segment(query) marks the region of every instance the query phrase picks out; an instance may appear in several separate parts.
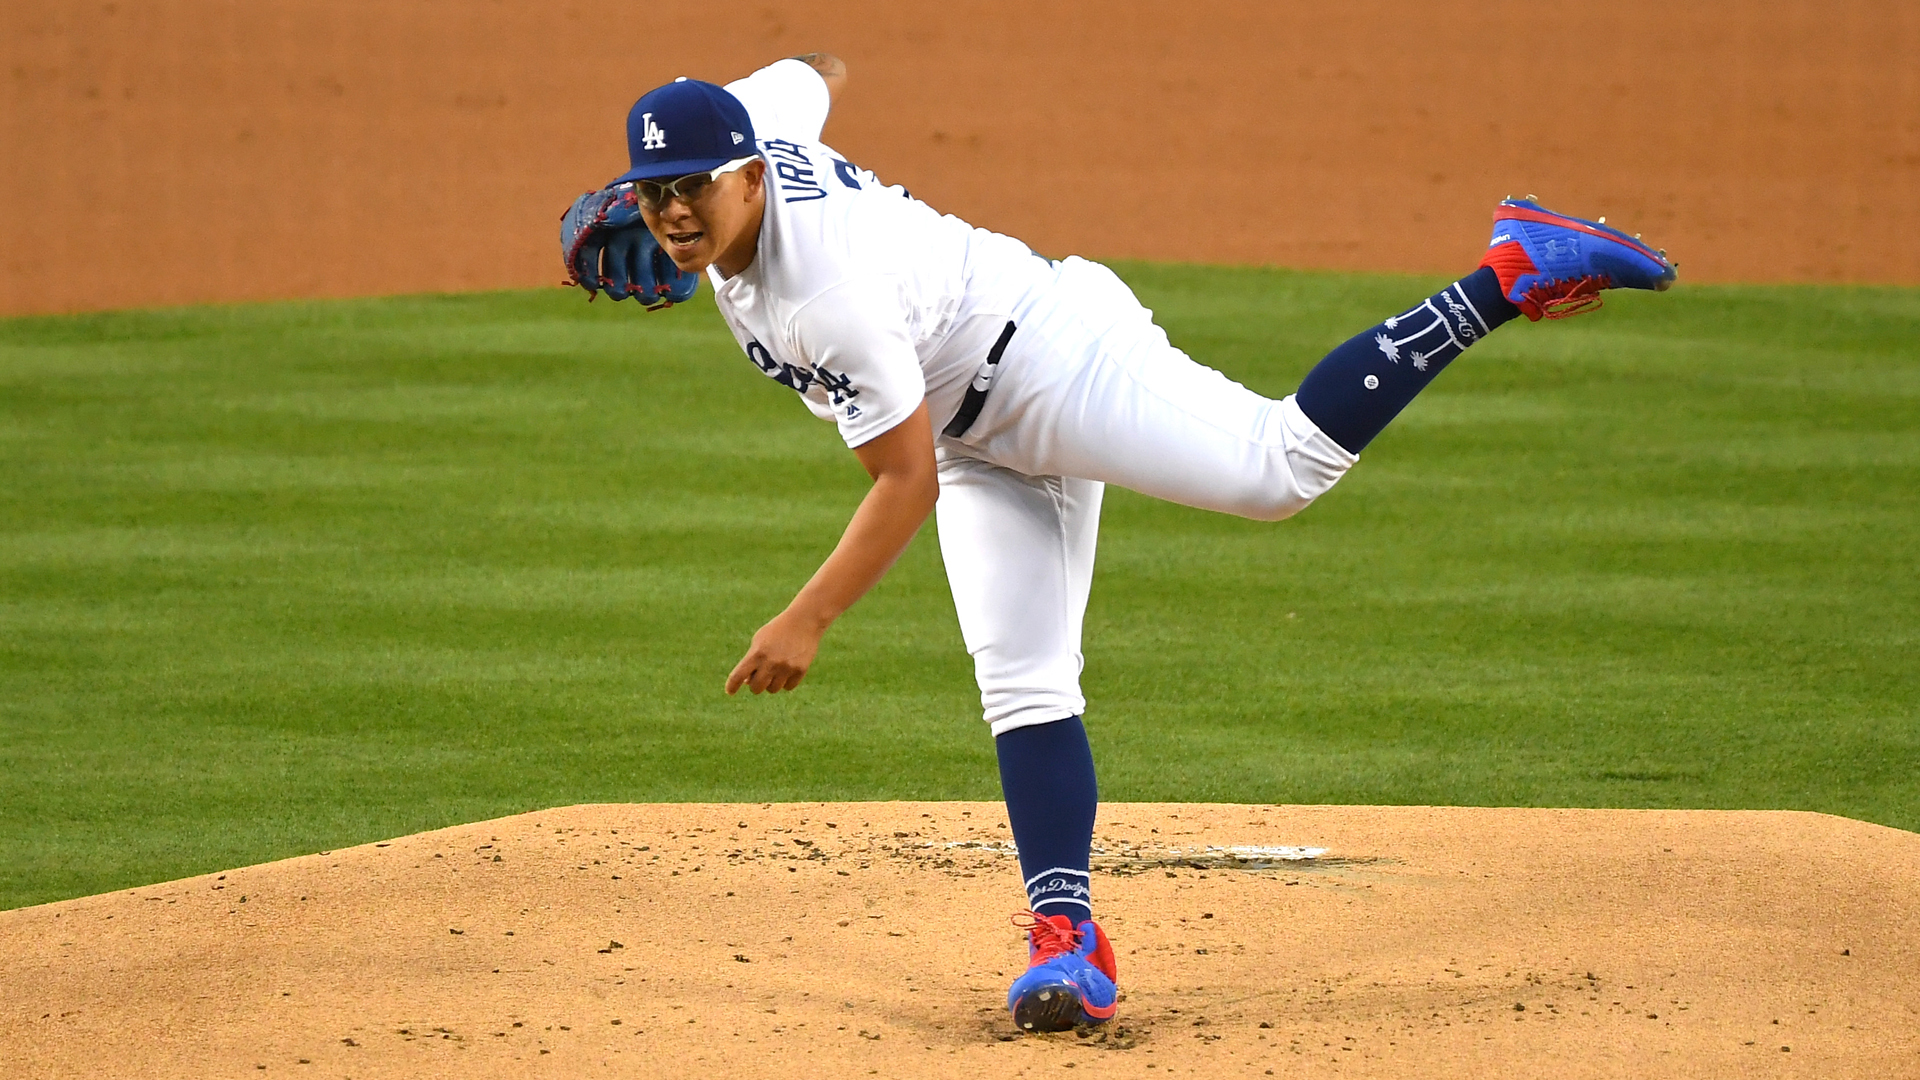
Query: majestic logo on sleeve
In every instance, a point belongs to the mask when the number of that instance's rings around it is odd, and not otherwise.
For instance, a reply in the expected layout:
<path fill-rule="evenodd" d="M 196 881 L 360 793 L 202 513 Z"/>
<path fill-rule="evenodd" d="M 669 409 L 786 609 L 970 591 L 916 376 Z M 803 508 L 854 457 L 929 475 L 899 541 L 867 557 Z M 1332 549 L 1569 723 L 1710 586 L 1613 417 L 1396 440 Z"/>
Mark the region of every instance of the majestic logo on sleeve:
<path fill-rule="evenodd" d="M 652 113 L 643 113 L 643 135 L 642 148 L 648 150 L 664 149 L 667 145 L 664 129 L 658 126 L 652 119 Z"/>

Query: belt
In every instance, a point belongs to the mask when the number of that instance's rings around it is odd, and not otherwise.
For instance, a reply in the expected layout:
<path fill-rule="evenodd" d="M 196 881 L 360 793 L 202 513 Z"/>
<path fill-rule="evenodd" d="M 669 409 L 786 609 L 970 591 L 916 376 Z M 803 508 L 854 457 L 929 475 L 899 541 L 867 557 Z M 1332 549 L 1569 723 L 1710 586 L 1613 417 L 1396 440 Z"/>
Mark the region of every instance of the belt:
<path fill-rule="evenodd" d="M 985 362 L 970 384 L 961 404 L 942 432 L 945 437 L 958 438 L 965 434 L 977 419 L 984 406 L 998 365 L 1016 329 L 1016 323 L 1009 321 L 990 350 Z"/>

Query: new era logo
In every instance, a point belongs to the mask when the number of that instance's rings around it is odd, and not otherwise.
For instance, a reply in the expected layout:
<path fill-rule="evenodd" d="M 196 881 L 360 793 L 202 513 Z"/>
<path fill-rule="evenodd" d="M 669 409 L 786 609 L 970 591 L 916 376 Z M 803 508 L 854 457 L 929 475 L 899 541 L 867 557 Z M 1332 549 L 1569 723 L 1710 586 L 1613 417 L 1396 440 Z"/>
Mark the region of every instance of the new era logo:
<path fill-rule="evenodd" d="M 731 135 L 733 144 L 738 145 L 744 141 L 744 137 L 742 133 L 736 132 L 732 132 Z"/>
<path fill-rule="evenodd" d="M 667 144 L 664 130 L 652 121 L 652 113 L 643 113 L 643 135 L 642 148 L 648 150 L 664 149 Z"/>

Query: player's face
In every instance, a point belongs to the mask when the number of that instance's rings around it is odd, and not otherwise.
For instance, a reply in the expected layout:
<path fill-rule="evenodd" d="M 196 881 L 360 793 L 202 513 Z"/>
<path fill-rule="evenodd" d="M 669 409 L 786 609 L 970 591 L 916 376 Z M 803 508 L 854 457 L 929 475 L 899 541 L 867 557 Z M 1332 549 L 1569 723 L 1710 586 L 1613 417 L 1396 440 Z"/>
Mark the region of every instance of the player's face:
<path fill-rule="evenodd" d="M 690 198 L 670 197 L 655 207 L 641 206 L 642 217 L 664 250 L 681 271 L 698 272 L 717 264 L 722 273 L 732 277 L 752 262 L 764 207 L 764 163 L 756 159 L 737 171 L 721 175 Z"/>

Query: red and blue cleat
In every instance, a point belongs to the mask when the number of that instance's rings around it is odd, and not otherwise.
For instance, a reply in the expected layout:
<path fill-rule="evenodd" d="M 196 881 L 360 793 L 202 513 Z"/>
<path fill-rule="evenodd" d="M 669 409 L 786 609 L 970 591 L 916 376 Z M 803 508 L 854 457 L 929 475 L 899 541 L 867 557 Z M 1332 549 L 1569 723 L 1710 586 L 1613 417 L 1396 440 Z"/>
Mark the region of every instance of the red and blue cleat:
<path fill-rule="evenodd" d="M 1622 288 L 1664 291 L 1676 280 L 1677 268 L 1665 255 L 1629 235 L 1597 221 L 1588 221 L 1548 211 L 1530 198 L 1502 200 L 1495 212 L 1493 238 L 1480 266 L 1494 269 L 1505 297 L 1532 320 L 1565 318 L 1601 307 L 1600 290 Z"/>
<path fill-rule="evenodd" d="M 1017 1027 L 1026 1032 L 1050 1032 L 1106 1022 L 1117 1012 L 1116 967 L 1112 947 L 1097 923 L 1087 920 L 1076 927 L 1066 915 L 1044 916 L 1030 912 L 1015 916 L 1015 925 L 1029 932 L 1029 968 L 1009 987 L 1008 1006 Z"/>

